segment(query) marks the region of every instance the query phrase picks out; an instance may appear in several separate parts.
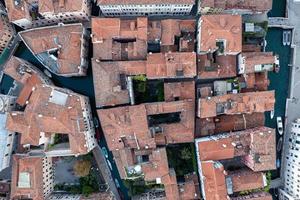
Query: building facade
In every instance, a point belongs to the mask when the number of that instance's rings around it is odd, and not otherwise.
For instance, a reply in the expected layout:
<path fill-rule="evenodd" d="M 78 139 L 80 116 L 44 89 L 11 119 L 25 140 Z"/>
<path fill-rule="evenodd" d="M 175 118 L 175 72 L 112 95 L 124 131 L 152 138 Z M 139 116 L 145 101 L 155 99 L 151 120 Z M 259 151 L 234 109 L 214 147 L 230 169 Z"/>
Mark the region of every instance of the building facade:
<path fill-rule="evenodd" d="M 300 198 L 300 155 L 299 151 L 300 147 L 300 119 L 296 119 L 292 124 L 290 133 L 288 133 L 289 135 L 288 141 L 286 141 L 288 144 L 288 148 L 284 158 L 284 165 L 285 169 L 284 172 L 284 186 L 283 190 L 280 191 L 280 199 L 283 200 L 295 200 Z"/>
<path fill-rule="evenodd" d="M 16 99 L 17 98 L 13 96 L 3 95 L 1 93 L 0 98 L 0 126 L 0 171 L 1 171 L 11 165 L 11 156 L 15 146 L 15 133 L 10 131 L 6 130 L 5 125 L 7 117 L 7 112 L 13 110 L 15 106 Z"/>
<path fill-rule="evenodd" d="M 126 0 L 121 2 L 117 0 L 98 0 L 97 3 L 103 15 L 108 16 L 144 16 L 167 15 L 189 15 L 196 1 L 190 0 L 186 0 L 180 1 L 173 0 L 159 1 L 155 0 L 151 1 L 142 0 L 138 1 L 139 0 Z"/>
<path fill-rule="evenodd" d="M 4 0 L 8 11 L 8 15 L 9 21 L 24 29 L 26 29 L 34 27 L 47 26 L 55 24 L 62 22 L 72 22 L 85 21 L 89 20 L 91 13 L 91 9 L 90 0 L 65 0 L 61 1 L 43 0 L 34 1 L 16 0 Z"/>
<path fill-rule="evenodd" d="M 15 35 L 15 31 L 14 28 L 9 22 L 5 9 L 0 2 L 0 53 L 1 55 L 5 48 L 7 48 L 11 47 L 11 42 Z"/>

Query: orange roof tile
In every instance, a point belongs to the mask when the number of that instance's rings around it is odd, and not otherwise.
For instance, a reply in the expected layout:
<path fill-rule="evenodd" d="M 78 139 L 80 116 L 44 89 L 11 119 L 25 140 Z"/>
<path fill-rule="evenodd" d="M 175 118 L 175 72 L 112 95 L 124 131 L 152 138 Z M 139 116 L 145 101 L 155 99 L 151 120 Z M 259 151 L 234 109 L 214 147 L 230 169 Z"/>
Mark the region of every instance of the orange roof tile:
<path fill-rule="evenodd" d="M 234 171 L 227 176 L 228 178 L 229 176 L 232 182 L 232 188 L 233 192 L 248 191 L 250 190 L 264 188 L 265 186 L 264 181 L 264 177 L 265 175 L 261 172 L 253 172 L 252 170 L 248 169 L 241 169 L 243 170 Z"/>
<path fill-rule="evenodd" d="M 85 123 L 82 111 L 83 107 L 82 106 L 85 97 L 65 89 L 43 85 L 41 86 L 37 86 L 30 96 L 29 102 L 26 107 L 24 112 L 12 112 L 8 114 L 8 118 L 6 123 L 6 127 L 8 130 L 21 133 L 21 144 L 28 144 L 38 146 L 41 133 L 46 133 L 53 134 L 57 133 L 62 134 L 67 134 L 69 138 L 70 150 L 75 154 L 84 154 L 88 153 L 86 145 L 86 141 L 84 133 L 85 129 Z M 57 97 L 54 92 L 59 93 Z"/>
<path fill-rule="evenodd" d="M 39 85 L 44 84 L 52 84 L 52 83 L 49 78 L 44 75 L 41 71 L 30 63 L 20 58 L 12 56 L 5 65 L 4 68 L 4 73 L 10 76 L 22 86 L 22 89 L 18 97 L 17 102 L 19 105 L 24 106 L 26 102 L 30 96 L 32 92 L 32 89 Z"/>
<path fill-rule="evenodd" d="M 204 79 L 209 79 L 226 78 L 235 77 L 237 74 L 237 56 L 233 55 L 218 55 L 214 56 L 213 54 L 205 54 L 203 55 L 197 55 L 198 70 L 198 74 L 199 78 Z"/>
<path fill-rule="evenodd" d="M 67 12 L 79 12 L 83 10 L 84 1 L 82 0 L 62 0 L 58 1 L 48 0 L 38 0 L 38 4 L 39 12 L 42 13 L 51 13 L 55 14 Z"/>
<path fill-rule="evenodd" d="M 273 200 L 273 198 L 271 194 L 266 192 L 254 192 L 256 193 L 252 193 L 248 195 L 240 196 L 236 197 L 232 197 L 231 200 L 246 200 L 244 199 L 251 200 Z"/>
<path fill-rule="evenodd" d="M 151 79 L 156 78 L 167 78 L 184 77 L 188 77 L 192 78 L 192 77 L 196 76 L 196 54 L 192 52 L 177 52 L 175 53 L 164 53 L 166 54 L 161 53 L 149 54 L 147 58 L 147 65 L 146 72 L 147 78 Z"/>
<path fill-rule="evenodd" d="M 21 0 L 19 5 L 17 5 L 15 4 L 15 0 L 5 0 L 5 4 L 6 6 L 9 19 L 11 21 L 19 20 L 24 18 L 30 20 L 31 20 L 30 12 L 29 11 L 29 6 L 31 2 L 32 4 L 32 0 L 28 1 Z"/>
<path fill-rule="evenodd" d="M 203 184 L 203 189 L 205 192 L 205 196 L 204 198 L 208 200 L 226 200 L 227 198 L 227 189 L 226 187 L 224 169 L 222 165 L 218 164 L 217 164 L 213 161 L 203 161 L 205 162 L 201 162 L 202 173 L 204 178 L 203 180 L 204 186 Z"/>
<path fill-rule="evenodd" d="M 242 49 L 242 20 L 241 16 L 237 15 L 202 15 L 200 19 L 200 42 L 199 44 L 200 48 L 200 52 L 213 52 L 219 48 L 216 45 L 217 40 L 225 40 L 224 50 L 224 54 L 238 54 Z"/>
<path fill-rule="evenodd" d="M 257 66 L 269 64 L 271 64 L 274 66 L 276 59 L 272 52 L 244 52 L 240 54 L 242 60 L 243 60 L 245 67 L 244 65 L 244 70 L 240 70 L 239 74 L 246 74 L 253 73 L 257 72 L 256 67 Z M 274 68 L 270 69 L 273 70 L 273 69 Z"/>
<path fill-rule="evenodd" d="M 275 95 L 274 91 L 263 91 L 261 92 L 253 92 L 233 94 L 228 94 L 220 96 L 216 96 L 205 98 L 200 98 L 198 101 L 198 117 L 202 118 L 213 117 L 222 114 L 232 115 L 233 114 L 241 114 L 245 113 L 250 114 L 256 112 L 262 112 L 269 111 L 274 109 L 275 99 Z"/>
<path fill-rule="evenodd" d="M 147 18 L 139 17 L 135 20 L 126 20 L 115 18 L 92 18 L 92 24 L 91 22 L 92 30 L 93 57 L 102 60 L 141 60 L 146 58 L 147 52 L 147 30 L 148 22 Z"/>
<path fill-rule="evenodd" d="M 129 103 L 129 93 L 127 88 L 122 88 L 121 75 L 123 74 L 124 76 L 144 74 L 146 73 L 146 61 L 125 61 L 101 62 L 97 59 L 92 59 L 93 75 L 94 86 L 96 102 L 96 106 L 98 107 L 125 104 Z"/>
<path fill-rule="evenodd" d="M 202 0 L 200 5 L 202 8 L 207 7 L 219 8 L 227 10 L 232 9 L 241 9 L 250 10 L 256 12 L 262 12 L 270 10 L 272 7 L 272 0 L 246 0 L 242 1 L 236 0 Z"/>
<path fill-rule="evenodd" d="M 67 75 L 77 75 L 83 73 L 85 73 L 83 67 L 81 60 L 84 58 L 84 54 L 82 54 L 82 45 L 84 44 L 85 40 L 83 36 L 84 32 L 84 27 L 80 24 L 68 24 L 66 25 L 58 25 L 32 29 L 25 31 L 19 33 L 21 37 L 24 42 L 35 55 L 40 55 L 41 53 L 45 53 L 51 50 L 57 50 L 57 61 L 52 60 L 51 65 L 44 63 L 45 67 L 46 67 L 51 71 L 58 74 Z"/>
<path fill-rule="evenodd" d="M 193 81 L 186 81 L 184 82 L 164 82 L 164 100 L 167 101 L 171 101 L 189 99 L 195 99 L 195 82 Z"/>
<path fill-rule="evenodd" d="M 20 197 L 25 198 L 31 198 L 35 200 L 43 200 L 44 195 L 43 186 L 43 159 L 39 157 L 28 157 L 21 155 L 14 155 L 12 161 L 13 162 L 12 167 L 12 172 L 11 193 L 11 199 L 20 199 Z M 27 173 L 29 174 L 29 178 L 30 184 L 29 188 L 22 188 L 18 186 L 19 178 L 19 174 L 21 173 Z"/>

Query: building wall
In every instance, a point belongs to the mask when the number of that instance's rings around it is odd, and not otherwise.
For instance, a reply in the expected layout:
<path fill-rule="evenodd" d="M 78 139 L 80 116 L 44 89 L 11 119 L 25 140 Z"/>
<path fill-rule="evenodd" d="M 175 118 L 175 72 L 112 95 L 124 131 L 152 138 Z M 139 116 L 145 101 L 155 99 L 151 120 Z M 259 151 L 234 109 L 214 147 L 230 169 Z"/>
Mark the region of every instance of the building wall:
<path fill-rule="evenodd" d="M 5 48 L 7 48 L 11 47 L 11 42 L 15 35 L 15 31 L 12 25 L 10 24 L 8 19 L 6 15 L 1 13 L 0 14 L 0 25 L 1 23 L 3 28 L 4 29 L 0 30 L 0 37 L 1 35 L 0 42 L 0 54 L 2 53 Z"/>
<path fill-rule="evenodd" d="M 46 157 L 44 157 L 43 160 L 43 182 L 44 198 L 48 197 L 53 191 L 54 189 L 54 167 L 52 162 L 52 158 Z"/>
<path fill-rule="evenodd" d="M 10 166 L 11 162 L 11 156 L 14 149 L 15 133 L 6 130 L 5 126 L 7 115 L 5 114 L 9 111 L 13 110 L 15 107 L 16 97 L 12 96 L 4 95 L 0 94 L 0 105 L 1 103 L 0 110 L 0 116 L 1 122 L 0 133 L 1 143 L 0 147 L 1 149 L 0 154 L 1 162 L 0 171 L 9 166 Z"/>
<path fill-rule="evenodd" d="M 40 17 L 37 17 L 37 19 L 27 18 L 23 18 L 18 20 L 12 21 L 15 24 L 22 28 L 27 29 L 34 27 L 36 27 L 54 25 L 61 22 L 66 22 L 68 23 L 73 22 L 84 21 L 88 21 L 91 15 L 91 5 L 89 0 L 83 0 L 82 3 L 82 9 L 74 12 L 65 12 L 57 13 L 49 12 L 39 13 Z"/>
<path fill-rule="evenodd" d="M 52 194 L 46 199 L 49 200 L 80 200 L 81 196 L 80 195 L 72 194 Z"/>
<path fill-rule="evenodd" d="M 289 137 L 288 141 L 284 141 L 288 143 L 288 145 L 286 145 L 290 148 L 288 149 L 284 159 L 285 159 L 284 164 L 285 164 L 284 179 L 284 191 L 296 199 L 300 199 L 300 145 L 300 119 L 297 119 L 292 125 L 291 132 L 289 133 Z"/>
<path fill-rule="evenodd" d="M 81 103 L 83 114 L 85 129 L 84 133 L 86 141 L 86 145 L 88 152 L 92 150 L 96 145 L 96 140 L 94 136 L 95 135 L 95 131 L 91 109 L 89 99 L 86 97 L 81 96 L 80 99 L 81 99 Z"/>
<path fill-rule="evenodd" d="M 130 5 L 99 5 L 100 8 L 102 12 L 105 16 L 125 16 L 123 15 L 132 16 L 155 15 L 189 15 L 192 9 L 193 5 L 194 4 L 150 4 L 138 5 L 134 5 L 128 4 Z"/>

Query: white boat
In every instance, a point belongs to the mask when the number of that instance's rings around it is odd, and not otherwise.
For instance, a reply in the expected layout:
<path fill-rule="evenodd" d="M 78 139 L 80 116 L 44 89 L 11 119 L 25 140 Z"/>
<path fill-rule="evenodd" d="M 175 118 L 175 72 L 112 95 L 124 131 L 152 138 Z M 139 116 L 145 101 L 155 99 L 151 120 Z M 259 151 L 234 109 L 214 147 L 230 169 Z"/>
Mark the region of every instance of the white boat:
<path fill-rule="evenodd" d="M 290 46 L 291 42 L 291 31 L 287 31 L 287 45 Z"/>
<path fill-rule="evenodd" d="M 270 113 L 270 118 L 273 119 L 274 118 L 274 114 L 275 114 L 274 110 L 271 110 Z"/>
<path fill-rule="evenodd" d="M 283 139 L 281 136 L 280 139 L 278 141 L 276 149 L 277 149 L 277 152 L 280 152 L 282 148 L 283 140 Z"/>
<path fill-rule="evenodd" d="M 284 134 L 283 133 L 283 125 L 282 118 L 281 117 L 277 117 L 276 119 L 277 123 L 277 129 L 280 135 Z"/>
<path fill-rule="evenodd" d="M 50 78 L 52 78 L 52 74 L 46 69 L 44 69 L 44 74 Z"/>
<path fill-rule="evenodd" d="M 286 31 L 283 31 L 283 37 L 282 38 L 283 46 L 286 46 L 287 44 L 287 40 L 286 42 L 287 36 L 287 35 Z"/>

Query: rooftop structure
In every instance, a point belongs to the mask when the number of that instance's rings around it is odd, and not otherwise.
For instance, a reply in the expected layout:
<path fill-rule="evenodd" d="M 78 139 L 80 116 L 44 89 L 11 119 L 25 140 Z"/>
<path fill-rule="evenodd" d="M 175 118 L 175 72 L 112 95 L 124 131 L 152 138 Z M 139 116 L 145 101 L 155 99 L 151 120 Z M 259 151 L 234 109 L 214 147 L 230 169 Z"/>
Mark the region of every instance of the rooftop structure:
<path fill-rule="evenodd" d="M 25 106 L 26 103 L 30 96 L 32 91 L 35 87 L 39 85 L 44 84 L 52 85 L 52 84 L 51 80 L 40 71 L 40 70 L 30 63 L 20 58 L 13 56 L 11 56 L 9 60 L 7 62 L 4 67 L 4 73 L 8 75 L 14 79 L 21 87 L 22 89 L 17 99 L 16 103 L 20 105 L 21 106 Z"/>
<path fill-rule="evenodd" d="M 130 98 L 130 90 L 133 91 L 132 85 L 131 76 L 138 75 L 146 73 L 146 61 L 112 61 L 102 62 L 97 59 L 92 59 L 94 88 L 95 92 L 96 106 L 98 107 L 127 104 L 130 103 L 134 103 L 134 98 L 132 101 Z"/>
<path fill-rule="evenodd" d="M 25 31 L 20 32 L 19 34 L 21 38 L 26 45 L 40 62 L 50 71 L 55 74 L 68 77 L 73 76 L 82 76 L 86 75 L 86 71 L 88 66 L 87 51 L 88 53 L 88 40 L 87 42 L 88 33 L 87 29 L 81 24 L 68 24 L 66 25 L 60 24 L 58 25 L 45 27 L 41 28 L 37 28 Z"/>
<path fill-rule="evenodd" d="M 200 1 L 199 2 L 199 12 L 201 12 L 201 14 L 216 13 L 236 13 L 245 14 L 262 13 L 266 12 L 272 9 L 272 0 L 246 0 L 242 1 L 238 0 L 202 0 Z"/>
<path fill-rule="evenodd" d="M 195 85 L 194 81 L 185 81 L 183 82 L 164 82 L 164 100 L 168 102 L 180 100 L 189 99 L 195 99 Z"/>
<path fill-rule="evenodd" d="M 255 193 L 251 193 L 248 195 L 240 196 L 236 197 L 232 197 L 231 200 L 272 200 L 273 198 L 271 194 L 266 192 L 253 192 Z"/>
<path fill-rule="evenodd" d="M 253 114 L 249 114 L 227 115 L 222 115 L 215 117 L 210 118 L 196 119 L 196 137 L 198 137 L 220 133 L 235 131 L 245 130 L 246 129 L 258 127 L 264 125 L 265 118 L 264 113 L 254 113 Z"/>
<path fill-rule="evenodd" d="M 273 71 L 275 67 L 275 65 L 279 66 L 279 60 L 278 56 L 274 56 L 272 52 L 245 52 L 247 53 L 242 53 L 239 55 L 238 62 L 238 73 L 241 74 L 257 73 L 260 72 Z"/>
<path fill-rule="evenodd" d="M 109 150 L 119 150 L 125 148 L 144 149 L 151 148 L 155 148 L 158 143 L 163 145 L 167 144 L 178 143 L 192 142 L 194 138 L 194 103 L 190 100 L 165 102 L 150 103 L 132 106 L 125 106 L 102 110 L 98 110 L 98 113 L 104 133 L 108 146 Z M 165 121 L 166 122 L 161 121 L 155 118 L 164 115 L 166 121 L 168 116 L 170 121 L 171 115 L 174 119 L 173 123 Z M 175 130 L 181 134 L 174 134 Z"/>
<path fill-rule="evenodd" d="M 276 168 L 275 162 L 276 158 L 275 139 L 275 130 L 267 127 L 257 127 L 257 128 L 217 135 L 200 138 L 196 140 L 196 145 L 198 153 L 199 159 L 202 161 L 207 161 L 212 160 L 216 161 L 220 160 L 229 159 L 242 156 L 242 162 L 247 166 L 254 171 L 262 171 L 274 169 Z"/>
<path fill-rule="evenodd" d="M 177 51 L 184 52 L 193 52 L 195 47 L 195 36 L 196 20 L 189 20 L 169 19 L 164 20 L 153 20 L 149 21 L 148 26 L 148 43 L 159 43 L 161 52 Z"/>
<path fill-rule="evenodd" d="M 146 73 L 148 79 L 167 78 L 192 78 L 196 76 L 196 54 L 193 52 L 174 52 L 170 53 L 166 53 L 164 54 L 162 53 L 148 54 L 147 58 L 147 62 Z"/>
<path fill-rule="evenodd" d="M 198 99 L 198 106 L 197 110 L 198 110 L 197 116 L 200 118 L 204 118 L 213 117 L 223 114 L 231 115 L 236 114 L 251 114 L 255 112 L 260 112 L 270 111 L 274 109 L 275 99 L 275 95 L 274 91 L 263 91 L 261 92 L 253 92 L 233 94 L 228 94 L 220 96 L 216 96 Z"/>
<path fill-rule="evenodd" d="M 226 78 L 235 77 L 237 74 L 237 56 L 235 55 L 218 55 L 215 53 L 209 53 L 207 54 L 197 55 L 198 71 L 198 77 L 201 79 L 211 79 Z"/>
<path fill-rule="evenodd" d="M 133 20 L 125 20 L 117 18 L 92 18 L 92 33 L 93 53 L 93 57 L 100 60 L 141 60 L 146 59 L 147 53 L 147 33 L 148 19 L 146 18 L 140 17 Z"/>
<path fill-rule="evenodd" d="M 92 59 L 93 71 L 93 76 L 96 100 L 97 107 L 109 106 L 127 104 L 129 103 L 134 104 L 134 100 L 132 76 L 139 75 L 146 75 L 146 79 L 157 79 L 172 78 L 176 79 L 187 78 L 193 78 L 196 74 L 196 62 L 195 53 L 191 52 L 172 52 L 170 53 L 159 53 L 149 54 L 146 61 L 101 61 L 98 59 Z M 192 96 L 193 93 L 189 94 L 185 92 L 185 96 Z M 166 91 L 173 93 L 176 91 Z M 179 93 L 179 90 L 175 92 Z"/>
<path fill-rule="evenodd" d="M 68 90 L 52 86 L 42 85 L 38 85 L 32 92 L 25 108 L 24 112 L 20 111 L 10 112 L 6 123 L 6 128 L 11 131 L 21 133 L 21 139 L 20 143 L 25 146 L 42 146 L 47 156 L 56 156 L 77 155 L 86 154 L 94 148 L 95 144 L 93 122 L 88 98 Z M 54 144 L 53 138 L 57 134 L 68 135 L 68 143 L 64 144 Z M 49 144 L 53 144 L 51 148 L 49 148 Z"/>
<path fill-rule="evenodd" d="M 174 0 L 159 1 L 157 0 L 140 0 L 142 1 L 134 0 L 124 0 L 120 1 L 116 0 L 97 0 L 97 4 L 100 8 L 102 12 L 105 16 L 141 16 L 145 15 L 149 16 L 162 15 L 189 15 L 195 2 L 194 0 L 180 0 L 182 1 Z"/>
<path fill-rule="evenodd" d="M 3 6 L 2 5 L 0 1 L 0 55 L 1 55 L 5 48 L 10 48 L 12 39 L 13 39 L 16 33 L 14 27 L 10 24 L 7 16 Z"/>
<path fill-rule="evenodd" d="M 44 26 L 56 24 L 60 22 L 69 22 L 84 21 L 89 20 L 90 14 L 90 6 L 89 1 L 79 0 L 64 0 L 60 1 L 46 0 L 5 0 L 6 8 L 7 6 L 9 20 L 20 27 L 26 29 L 34 27 Z"/>
<path fill-rule="evenodd" d="M 242 19 L 240 15 L 201 15 L 198 25 L 198 54 L 212 53 L 216 51 L 220 55 L 236 55 L 241 52 L 242 48 Z"/>
<path fill-rule="evenodd" d="M 267 127 L 258 127 L 258 128 L 243 130 L 245 131 L 234 132 L 212 136 L 197 139 L 196 143 L 199 171 L 200 178 L 202 186 L 202 196 L 206 199 L 227 199 L 228 196 L 236 192 L 250 189 L 259 188 L 266 186 L 266 179 L 262 173 L 257 172 L 262 171 L 271 170 L 276 168 L 275 130 Z M 238 157 L 250 169 L 240 172 L 235 171 L 235 172 L 228 173 L 219 161 L 227 159 L 232 159 Z"/>
<path fill-rule="evenodd" d="M 54 183 L 53 168 L 52 159 L 44 157 L 45 158 L 37 157 L 27 157 L 24 155 L 18 155 L 13 156 L 12 180 L 11 185 L 11 199 L 15 200 L 20 199 L 27 199 L 29 198 L 35 200 L 44 200 L 50 195 L 54 188 Z"/>
<path fill-rule="evenodd" d="M 247 92 L 260 91 L 264 91 L 268 90 L 268 87 L 270 83 L 270 81 L 268 78 L 268 73 L 266 72 L 262 72 L 260 73 L 253 73 L 247 74 L 243 76 L 238 77 L 240 84 L 244 84 L 245 87 L 242 87 L 241 90 L 242 93 Z"/>

